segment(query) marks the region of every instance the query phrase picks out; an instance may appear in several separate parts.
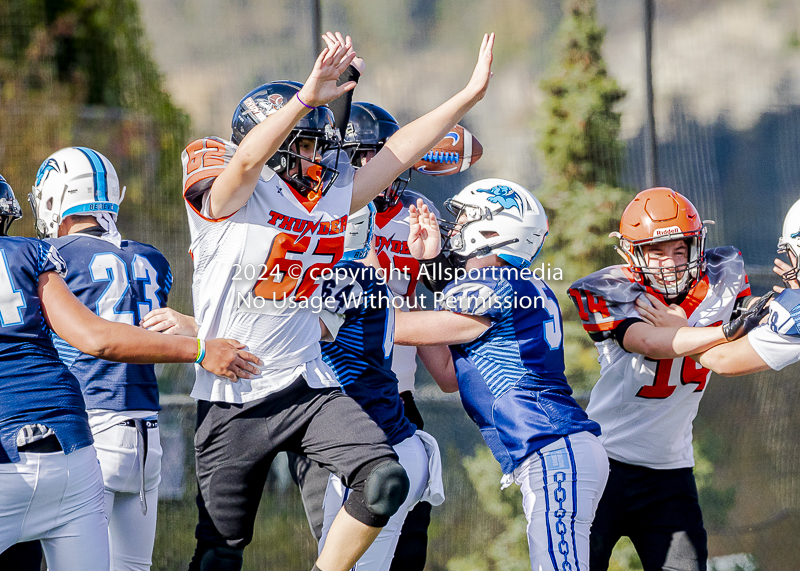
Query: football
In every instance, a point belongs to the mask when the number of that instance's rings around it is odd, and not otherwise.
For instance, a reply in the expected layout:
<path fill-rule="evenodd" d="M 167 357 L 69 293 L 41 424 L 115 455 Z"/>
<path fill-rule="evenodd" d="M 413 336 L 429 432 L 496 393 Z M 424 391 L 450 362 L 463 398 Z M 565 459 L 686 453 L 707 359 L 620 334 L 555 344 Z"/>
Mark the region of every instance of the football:
<path fill-rule="evenodd" d="M 450 175 L 465 171 L 482 156 L 483 148 L 479 141 L 466 129 L 462 126 L 457 124 L 441 141 L 415 164 L 413 168 L 420 173 L 436 176 Z"/>

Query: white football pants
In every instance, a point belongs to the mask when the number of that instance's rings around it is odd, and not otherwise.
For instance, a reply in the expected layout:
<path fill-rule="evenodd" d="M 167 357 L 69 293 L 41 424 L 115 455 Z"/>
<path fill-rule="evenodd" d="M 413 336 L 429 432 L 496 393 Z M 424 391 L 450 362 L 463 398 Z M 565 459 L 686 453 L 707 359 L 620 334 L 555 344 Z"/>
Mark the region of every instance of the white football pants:
<path fill-rule="evenodd" d="M 527 530 L 532 571 L 589 571 L 589 533 L 594 516 L 608 478 L 609 466 L 607 455 L 597 437 L 587 431 L 561 438 L 533 454 L 513 472 L 514 481 L 520 485 L 523 496 L 523 508 L 528 522 Z"/>
<path fill-rule="evenodd" d="M 393 447 L 409 478 L 410 486 L 407 498 L 352 569 L 354 571 L 388 571 L 391 563 L 404 521 L 408 512 L 421 498 L 428 484 L 428 456 L 420 438 L 415 434 Z M 324 501 L 324 518 L 322 536 L 318 546 L 321 554 L 329 529 L 347 497 L 348 490 L 338 477 L 330 475 Z"/>
<path fill-rule="evenodd" d="M 20 453 L 20 462 L 0 465 L 0 553 L 15 543 L 39 539 L 50 571 L 109 571 L 108 527 L 105 514 L 102 477 L 94 448 L 90 444 L 66 456 L 63 451 L 48 453 Z"/>
<path fill-rule="evenodd" d="M 93 435 L 102 473 L 105 490 L 105 513 L 108 519 L 108 531 L 112 566 L 111 571 L 148 571 L 151 567 L 156 528 L 158 493 L 160 478 L 162 451 L 158 427 L 148 429 L 148 449 L 145 465 L 145 494 L 147 513 L 143 514 L 140 498 L 141 476 L 139 455 L 143 452 L 141 439 L 135 427 L 116 425 Z"/>

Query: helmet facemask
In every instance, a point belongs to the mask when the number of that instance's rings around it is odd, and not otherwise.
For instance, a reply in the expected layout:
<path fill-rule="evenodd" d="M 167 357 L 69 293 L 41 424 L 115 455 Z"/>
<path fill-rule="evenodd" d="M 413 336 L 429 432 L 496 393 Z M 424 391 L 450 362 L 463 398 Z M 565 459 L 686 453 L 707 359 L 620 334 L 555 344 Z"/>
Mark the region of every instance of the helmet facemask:
<path fill-rule="evenodd" d="M 637 280 L 668 298 L 676 298 L 688 292 L 704 275 L 706 265 L 705 248 L 706 229 L 704 225 L 700 230 L 682 233 L 677 235 L 673 234 L 645 240 L 630 241 L 615 233 L 620 239 L 620 246 L 616 248 L 618 252 L 626 261 Z M 648 266 L 644 246 L 658 244 L 679 240 L 686 242 L 688 251 L 686 263 L 669 266 Z"/>
<path fill-rule="evenodd" d="M 314 131 L 293 130 L 276 154 L 280 156 L 280 167 L 273 169 L 285 180 L 292 183 L 299 192 L 306 194 L 325 194 L 335 181 L 339 173 L 335 167 L 338 163 L 341 148 L 337 139 L 330 139 Z M 308 157 L 300 151 L 301 140 L 313 140 L 312 151 Z"/>

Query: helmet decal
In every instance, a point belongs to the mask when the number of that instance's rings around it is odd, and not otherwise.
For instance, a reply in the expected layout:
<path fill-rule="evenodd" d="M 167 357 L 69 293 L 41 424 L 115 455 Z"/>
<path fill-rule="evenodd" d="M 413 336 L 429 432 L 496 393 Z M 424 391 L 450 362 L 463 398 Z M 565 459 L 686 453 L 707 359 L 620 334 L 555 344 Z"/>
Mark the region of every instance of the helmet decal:
<path fill-rule="evenodd" d="M 253 115 L 260 121 L 264 121 L 266 118 L 266 116 L 252 98 L 253 97 L 248 97 L 244 100 L 244 104 L 247 108 L 249 112 Z"/>
<path fill-rule="evenodd" d="M 517 193 L 508 186 L 497 185 L 489 189 L 476 189 L 476 192 L 492 194 L 487 200 L 492 203 L 497 204 L 507 209 L 515 208 L 522 214 L 522 200 Z"/>
<path fill-rule="evenodd" d="M 57 160 L 50 158 L 42 164 L 38 170 L 37 173 L 35 185 L 38 186 L 46 176 L 48 172 L 53 171 L 60 173 L 60 169 Z"/>
<path fill-rule="evenodd" d="M 451 259 L 457 265 L 465 263 L 468 258 L 479 258 L 494 254 L 517 268 L 527 268 L 540 252 L 548 231 L 547 216 L 537 198 L 528 190 L 517 183 L 503 179 L 494 178 L 477 181 L 467 186 L 453 197 L 445 201 L 445 206 L 455 219 L 451 222 L 440 220 L 440 227 L 443 231 L 445 243 L 442 249 L 451 253 Z"/>

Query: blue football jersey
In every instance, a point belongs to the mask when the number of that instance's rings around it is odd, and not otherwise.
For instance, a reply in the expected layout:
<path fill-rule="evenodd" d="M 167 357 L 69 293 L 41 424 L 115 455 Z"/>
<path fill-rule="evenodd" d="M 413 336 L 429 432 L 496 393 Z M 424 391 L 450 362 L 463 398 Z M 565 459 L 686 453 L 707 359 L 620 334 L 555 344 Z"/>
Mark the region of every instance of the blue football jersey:
<path fill-rule="evenodd" d="M 52 429 L 66 454 L 93 443 L 78 381 L 59 359 L 50 337 L 50 331 L 44 319 L 38 292 L 39 275 L 46 272 L 66 273 L 66 265 L 56 249 L 38 240 L 15 237 L 0 237 L 0 463 L 18 462 L 17 435 L 24 426 L 40 424 Z"/>
<path fill-rule="evenodd" d="M 416 429 L 405 416 L 402 400 L 399 395 L 397 378 L 391 370 L 394 329 L 394 309 L 391 302 L 392 295 L 386 283 L 379 280 L 375 269 L 354 261 L 340 261 L 334 267 L 334 278 L 322 282 L 321 293 L 327 307 L 346 318 L 333 343 L 321 342 L 322 358 L 334 371 L 345 393 L 358 402 L 362 407 L 385 432 L 391 445 L 395 445 L 414 434 Z"/>
<path fill-rule="evenodd" d="M 469 343 L 451 346 L 461 399 L 467 413 L 478 426 L 486 442 L 505 473 L 510 473 L 532 453 L 566 435 L 584 431 L 600 435 L 600 426 L 589 418 L 571 396 L 572 391 L 565 378 L 561 312 L 555 296 L 545 282 L 513 268 L 490 267 L 473 274 L 467 279 L 456 281 L 447 286 L 437 304 L 437 310 L 449 310 L 460 314 L 489 317 L 491 324 L 489 329 L 477 339 Z"/>
<path fill-rule="evenodd" d="M 165 306 L 172 281 L 170 266 L 162 254 L 152 246 L 124 239 L 119 247 L 99 237 L 80 233 L 49 240 L 58 250 L 67 263 L 69 269 L 65 282 L 80 301 L 103 319 L 136 326 L 150 310 Z M 87 409 L 99 409 L 119 411 L 132 410 L 160 411 L 156 376 L 153 365 L 114 363 L 83 354 L 56 336 L 54 343 L 62 360 L 79 380 L 83 391 Z"/>

